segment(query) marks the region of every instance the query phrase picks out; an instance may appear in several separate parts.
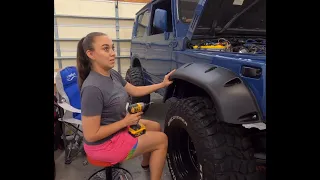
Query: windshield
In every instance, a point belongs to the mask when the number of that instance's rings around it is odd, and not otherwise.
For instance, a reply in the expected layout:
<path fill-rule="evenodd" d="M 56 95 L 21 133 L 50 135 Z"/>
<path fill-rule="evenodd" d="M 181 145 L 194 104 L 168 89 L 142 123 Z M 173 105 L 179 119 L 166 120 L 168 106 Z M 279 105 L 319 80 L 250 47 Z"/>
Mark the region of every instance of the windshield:
<path fill-rule="evenodd" d="M 178 7 L 179 19 L 184 23 L 189 23 L 191 22 L 193 17 L 194 11 L 199 1 L 200 0 L 178 0 Z"/>

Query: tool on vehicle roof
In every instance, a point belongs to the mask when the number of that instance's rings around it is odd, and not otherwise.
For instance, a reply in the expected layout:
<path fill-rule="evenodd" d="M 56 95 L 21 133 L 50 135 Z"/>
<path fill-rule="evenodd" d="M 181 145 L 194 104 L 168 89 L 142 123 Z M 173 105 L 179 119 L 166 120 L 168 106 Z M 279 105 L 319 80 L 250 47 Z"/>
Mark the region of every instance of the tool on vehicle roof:
<path fill-rule="evenodd" d="M 127 111 L 131 114 L 133 114 L 144 111 L 152 102 L 148 103 L 140 102 L 138 103 L 132 104 L 127 107 Z M 133 137 L 137 137 L 142 135 L 145 134 L 146 130 L 145 126 L 143 124 L 137 123 L 139 124 L 129 126 L 129 134 L 133 136 Z"/>

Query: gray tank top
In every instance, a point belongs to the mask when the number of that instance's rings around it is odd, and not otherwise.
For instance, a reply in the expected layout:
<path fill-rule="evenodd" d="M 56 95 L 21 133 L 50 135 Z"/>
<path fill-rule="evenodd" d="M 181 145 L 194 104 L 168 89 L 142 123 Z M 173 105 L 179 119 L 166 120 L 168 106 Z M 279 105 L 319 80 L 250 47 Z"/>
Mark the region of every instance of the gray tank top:
<path fill-rule="evenodd" d="M 92 70 L 83 83 L 81 90 L 81 111 L 82 115 L 87 116 L 92 116 L 101 115 L 101 125 L 107 125 L 118 121 L 124 118 L 126 114 L 126 109 L 125 109 L 128 98 L 128 95 L 124 87 L 127 83 L 118 72 L 112 69 L 110 77 L 102 75 Z M 84 140 L 85 143 L 89 145 L 97 145 L 103 143 L 112 138 L 114 134 L 110 136 L 100 140 L 96 142 L 88 142 Z"/>

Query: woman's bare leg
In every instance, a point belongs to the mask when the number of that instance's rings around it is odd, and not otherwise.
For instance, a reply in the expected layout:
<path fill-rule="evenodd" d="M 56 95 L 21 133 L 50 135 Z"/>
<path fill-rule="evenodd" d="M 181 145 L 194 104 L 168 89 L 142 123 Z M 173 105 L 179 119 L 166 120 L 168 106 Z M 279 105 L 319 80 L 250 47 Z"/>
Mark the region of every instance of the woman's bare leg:
<path fill-rule="evenodd" d="M 147 131 L 156 131 L 160 132 L 161 131 L 161 127 L 159 123 L 158 122 L 144 119 L 142 119 L 138 122 L 144 125 L 145 126 Z M 143 154 L 143 159 L 141 164 L 142 166 L 146 166 L 149 165 L 151 153 L 150 152 L 148 153 Z"/>
<path fill-rule="evenodd" d="M 165 162 L 168 144 L 168 140 L 166 135 L 162 132 L 152 131 L 147 131 L 145 134 L 138 137 L 138 145 L 134 153 L 132 158 L 151 152 L 150 161 L 150 166 L 151 180 L 160 180 L 161 178 Z"/>

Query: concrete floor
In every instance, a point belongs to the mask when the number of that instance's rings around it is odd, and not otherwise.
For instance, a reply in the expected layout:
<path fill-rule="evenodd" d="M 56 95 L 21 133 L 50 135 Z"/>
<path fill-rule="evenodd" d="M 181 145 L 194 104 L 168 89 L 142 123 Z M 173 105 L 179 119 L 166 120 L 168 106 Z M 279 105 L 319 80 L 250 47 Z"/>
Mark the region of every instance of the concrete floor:
<path fill-rule="evenodd" d="M 93 173 L 102 168 L 93 166 L 91 164 L 83 165 L 83 161 L 87 159 L 80 154 L 70 165 L 64 165 L 64 155 L 63 151 L 57 150 L 55 152 L 56 174 L 56 180 L 84 180 L 88 178 Z M 167 109 L 164 103 L 162 103 L 162 97 L 157 94 L 152 94 L 151 97 L 153 103 L 147 113 L 143 117 L 144 119 L 148 119 L 156 121 L 160 123 L 163 129 L 165 115 L 167 110 Z M 140 166 L 141 161 L 143 157 L 137 157 L 137 158 L 124 162 L 121 166 L 129 171 L 132 175 L 134 180 L 149 180 L 149 173 L 144 171 Z M 170 180 L 172 179 L 166 164 L 163 175 L 163 180 Z"/>

